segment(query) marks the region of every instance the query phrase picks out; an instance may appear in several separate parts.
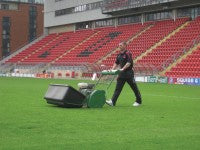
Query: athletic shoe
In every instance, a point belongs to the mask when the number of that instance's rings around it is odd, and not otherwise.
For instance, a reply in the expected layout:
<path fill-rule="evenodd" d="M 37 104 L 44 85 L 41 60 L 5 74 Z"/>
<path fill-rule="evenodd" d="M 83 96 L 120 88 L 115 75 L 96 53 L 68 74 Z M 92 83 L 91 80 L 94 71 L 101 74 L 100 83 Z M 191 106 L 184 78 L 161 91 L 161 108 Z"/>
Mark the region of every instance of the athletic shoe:
<path fill-rule="evenodd" d="M 141 105 L 140 103 L 136 102 L 134 102 L 133 105 L 135 107 L 137 107 Z"/>
<path fill-rule="evenodd" d="M 110 106 L 114 106 L 112 100 L 110 99 L 111 100 L 106 100 L 106 104 Z"/>

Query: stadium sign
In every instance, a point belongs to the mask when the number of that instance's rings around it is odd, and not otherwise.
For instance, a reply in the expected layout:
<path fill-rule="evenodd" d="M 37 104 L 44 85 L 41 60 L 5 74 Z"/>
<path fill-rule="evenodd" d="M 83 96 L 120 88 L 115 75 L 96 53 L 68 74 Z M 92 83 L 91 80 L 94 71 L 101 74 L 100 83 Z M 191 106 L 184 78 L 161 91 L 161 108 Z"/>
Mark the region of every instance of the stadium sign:
<path fill-rule="evenodd" d="M 0 77 L 5 77 L 6 75 L 7 74 L 1 73 L 0 72 Z"/>
<path fill-rule="evenodd" d="M 200 79 L 198 78 L 177 78 L 177 83 L 180 83 L 190 85 L 200 85 Z"/>
<path fill-rule="evenodd" d="M 179 84 L 194 85 L 200 85 L 200 78 L 169 78 L 169 83 L 172 84 Z"/>
<path fill-rule="evenodd" d="M 147 77 L 143 76 L 136 76 L 135 79 L 135 81 L 140 82 L 147 82 Z"/>
<path fill-rule="evenodd" d="M 154 83 L 156 83 L 158 80 L 159 79 L 155 76 L 148 76 L 147 78 L 147 82 Z"/>
<path fill-rule="evenodd" d="M 168 78 L 166 77 L 158 77 L 158 80 L 156 80 L 160 83 L 168 83 Z"/>

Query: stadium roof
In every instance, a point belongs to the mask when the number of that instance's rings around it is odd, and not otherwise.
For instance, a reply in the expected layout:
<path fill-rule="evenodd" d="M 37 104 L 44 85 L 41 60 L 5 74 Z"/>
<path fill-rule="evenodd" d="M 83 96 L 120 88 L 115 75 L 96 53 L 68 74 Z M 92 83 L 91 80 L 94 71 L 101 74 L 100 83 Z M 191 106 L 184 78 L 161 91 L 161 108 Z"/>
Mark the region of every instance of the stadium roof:
<path fill-rule="evenodd" d="M 102 11 L 103 13 L 107 13 L 119 11 L 128 9 L 139 8 L 147 6 L 150 6 L 159 4 L 163 4 L 173 2 L 179 1 L 177 0 L 120 0 L 116 1 L 110 0 L 104 0 L 103 3 Z"/>

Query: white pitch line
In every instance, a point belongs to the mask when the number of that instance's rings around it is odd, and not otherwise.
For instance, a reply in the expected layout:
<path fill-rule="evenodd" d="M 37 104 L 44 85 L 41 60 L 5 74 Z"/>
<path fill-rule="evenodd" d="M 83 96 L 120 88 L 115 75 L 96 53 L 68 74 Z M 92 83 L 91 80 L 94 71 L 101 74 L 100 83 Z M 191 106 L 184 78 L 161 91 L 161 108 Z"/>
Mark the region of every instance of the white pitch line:
<path fill-rule="evenodd" d="M 143 95 L 152 96 L 163 97 L 176 98 L 190 99 L 200 100 L 200 98 L 194 97 L 190 97 L 176 96 L 171 96 L 163 95 L 149 94 L 141 94 Z"/>

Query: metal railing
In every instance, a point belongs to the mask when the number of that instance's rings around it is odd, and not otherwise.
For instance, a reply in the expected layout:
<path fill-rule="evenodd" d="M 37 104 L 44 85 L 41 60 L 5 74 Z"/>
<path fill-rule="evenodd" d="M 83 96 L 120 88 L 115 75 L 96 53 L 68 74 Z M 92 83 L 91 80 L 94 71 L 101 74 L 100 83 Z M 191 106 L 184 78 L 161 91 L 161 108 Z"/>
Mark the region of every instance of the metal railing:
<path fill-rule="evenodd" d="M 79 74 L 79 78 L 83 79 L 87 79 L 92 77 L 95 73 L 98 78 L 100 76 L 102 71 L 111 69 L 111 67 L 109 66 L 96 64 L 94 63 L 79 63 L 69 62 L 67 63 L 57 63 L 53 64 L 45 63 L 8 63 L 0 65 L 0 74 L 10 74 L 14 73 L 21 74 L 36 74 L 34 75 L 41 74 L 53 74 L 57 77 L 55 78 L 59 78 L 58 73 L 62 73 L 62 78 L 70 78 L 65 74 L 71 72 L 77 73 Z M 134 71 L 136 76 L 140 76 L 157 75 L 158 73 L 158 71 L 155 66 L 147 64 L 134 64 Z"/>
<path fill-rule="evenodd" d="M 6 64 L 0 64 L 0 73 L 9 73 L 13 71 L 15 66 L 15 64 L 11 64 L 10 63 Z"/>
<path fill-rule="evenodd" d="M 157 75 L 159 71 L 158 71 L 157 67 L 151 64 L 143 64 L 137 63 L 135 64 L 134 65 L 134 74 L 140 76 L 155 75 Z"/>
<path fill-rule="evenodd" d="M 22 62 L 24 63 L 9 63 L 1 64 L 0 67 L 0 73 L 16 73 L 16 70 L 27 70 L 24 72 L 22 73 L 32 74 L 37 73 L 42 71 L 40 70 L 44 70 L 42 69 L 48 64 L 44 63 L 26 63 Z"/>
<path fill-rule="evenodd" d="M 102 67 L 97 64 L 93 63 L 95 64 L 93 64 L 86 62 L 62 62 L 60 63 L 56 63 L 49 65 L 48 69 L 62 69 L 69 70 L 78 71 L 82 71 L 86 72 L 91 73 L 102 71 Z"/>

